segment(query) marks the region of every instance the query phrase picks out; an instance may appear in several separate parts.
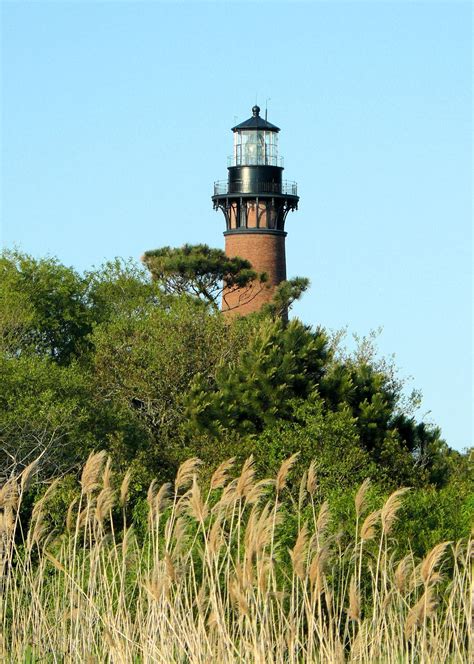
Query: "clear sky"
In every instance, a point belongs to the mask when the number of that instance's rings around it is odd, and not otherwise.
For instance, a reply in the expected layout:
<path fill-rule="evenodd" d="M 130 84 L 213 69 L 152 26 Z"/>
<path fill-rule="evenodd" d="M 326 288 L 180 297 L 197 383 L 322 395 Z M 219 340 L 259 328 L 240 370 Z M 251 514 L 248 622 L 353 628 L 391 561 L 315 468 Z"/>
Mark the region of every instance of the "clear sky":
<path fill-rule="evenodd" d="M 382 325 L 379 347 L 384 355 L 394 353 L 402 375 L 415 377 L 411 384 L 424 392 L 422 413 L 441 426 L 448 443 L 459 449 L 472 444 L 472 393 L 471 72 L 472 8 L 470 2 L 239 2 L 5 2 L 2 10 L 2 242 L 38 256 L 53 255 L 82 271 L 115 256 L 139 258 L 143 251 L 164 245 L 202 242 L 223 247 L 224 220 L 211 206 L 212 181 L 225 178 L 233 123 L 247 118 L 256 99 L 263 109 L 268 98 L 268 120 L 281 127 L 280 152 L 285 158 L 285 177 L 299 182 L 300 209 L 288 217 L 287 260 L 289 276 L 309 276 L 313 286 L 293 312 L 306 322 L 363 334 Z"/>

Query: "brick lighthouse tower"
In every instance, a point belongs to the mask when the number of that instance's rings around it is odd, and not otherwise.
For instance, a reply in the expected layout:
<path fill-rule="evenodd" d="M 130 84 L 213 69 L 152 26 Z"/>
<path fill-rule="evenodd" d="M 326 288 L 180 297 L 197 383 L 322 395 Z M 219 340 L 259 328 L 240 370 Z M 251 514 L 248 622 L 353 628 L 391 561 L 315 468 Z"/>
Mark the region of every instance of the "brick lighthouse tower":
<path fill-rule="evenodd" d="M 284 226 L 288 211 L 297 209 L 298 200 L 296 183 L 282 180 L 282 159 L 278 155 L 278 134 L 280 129 L 260 116 L 260 108 L 256 105 L 252 109 L 252 117 L 232 128 L 234 136 L 233 154 L 228 161 L 228 180 L 214 183 L 213 209 L 222 209 L 226 221 L 225 242 L 225 252 L 230 257 L 238 256 L 250 261 L 254 270 L 268 274 L 267 284 L 256 284 L 249 289 L 231 290 L 223 293 L 222 310 L 244 315 L 257 310 L 272 299 L 276 286 L 286 279 L 285 233 Z"/>

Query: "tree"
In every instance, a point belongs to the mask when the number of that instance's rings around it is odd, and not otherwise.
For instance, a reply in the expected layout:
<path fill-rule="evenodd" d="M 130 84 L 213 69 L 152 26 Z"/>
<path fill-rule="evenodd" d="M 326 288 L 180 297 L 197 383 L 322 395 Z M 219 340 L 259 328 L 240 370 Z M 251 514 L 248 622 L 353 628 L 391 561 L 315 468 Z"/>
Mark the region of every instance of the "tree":
<path fill-rule="evenodd" d="M 158 306 L 153 300 L 142 306 L 131 315 L 126 310 L 96 326 L 91 339 L 94 346 L 93 371 L 97 385 L 99 403 L 112 404 L 129 413 L 132 420 L 140 423 L 143 429 L 142 439 L 123 440 L 119 453 L 129 461 L 134 458 L 141 459 L 144 465 L 152 471 L 171 476 L 179 460 L 197 453 L 195 447 L 186 449 L 182 429 L 187 417 L 185 406 L 190 386 L 198 373 L 213 379 L 218 366 L 229 364 L 247 342 L 251 327 L 251 322 L 244 318 L 229 326 L 221 313 L 213 311 L 199 300 L 186 295 L 169 297 Z"/>
<path fill-rule="evenodd" d="M 2 386 L 0 393 L 0 467 L 3 478 L 16 473 L 36 459 L 40 459 L 38 470 L 47 475 L 61 473 L 74 467 L 93 448 L 105 442 L 98 433 L 103 414 L 95 411 L 95 401 L 90 379 L 78 365 L 60 366 L 50 358 L 26 354 L 13 359 L 0 354 L 0 382 Z"/>
<path fill-rule="evenodd" d="M 257 437 L 254 447 L 254 455 L 257 466 L 264 476 L 276 474 L 282 462 L 291 455 L 299 453 L 294 471 L 294 477 L 301 477 L 312 462 L 315 466 L 318 489 L 321 495 L 326 495 L 335 489 L 342 491 L 361 484 L 364 479 L 377 476 L 377 465 L 361 443 L 356 421 L 347 407 L 334 412 L 328 412 L 323 401 L 315 391 L 307 400 L 294 400 L 292 421 L 279 419 L 265 429 Z"/>
<path fill-rule="evenodd" d="M 143 308 L 166 306 L 166 299 L 156 282 L 152 281 L 146 268 L 132 260 L 115 259 L 108 261 L 97 269 L 86 272 L 84 278 L 87 283 L 87 296 L 95 324 L 113 320 L 122 316 L 139 316 Z"/>
<path fill-rule="evenodd" d="M 312 331 L 298 320 L 292 320 L 287 326 L 280 320 L 263 319 L 255 328 L 254 333 L 233 362 L 226 361 L 219 366 L 214 378 L 202 373 L 197 375 L 189 394 L 188 408 L 190 425 L 200 430 L 207 429 L 218 437 L 224 428 L 246 434 L 258 433 L 275 420 L 291 418 L 294 398 L 305 400 L 309 396 L 323 376 L 328 355 L 327 338 L 322 330 Z"/>
<path fill-rule="evenodd" d="M 239 306 L 253 298 L 260 290 L 254 288 L 255 284 L 263 288 L 267 280 L 266 273 L 257 273 L 252 267 L 249 261 L 238 257 L 230 258 L 220 249 L 211 248 L 204 244 L 194 245 L 187 244 L 180 248 L 165 247 L 145 252 L 142 261 L 150 271 L 153 279 L 157 282 L 165 293 L 181 295 L 188 294 L 203 300 L 217 310 L 219 306 L 219 300 L 223 292 L 229 293 L 236 290 L 244 291 Z"/>
<path fill-rule="evenodd" d="M 336 350 L 318 389 L 329 410 L 336 411 L 343 407 L 348 408 L 356 423 L 361 443 L 377 464 L 380 479 L 389 484 L 401 484 L 420 485 L 429 482 L 441 487 L 449 478 L 450 470 L 447 458 L 449 449 L 442 437 L 439 428 L 416 420 L 414 413 L 420 401 L 419 392 L 415 391 L 407 398 L 404 394 L 405 382 L 399 378 L 392 359 L 378 358 L 374 341 L 376 334 L 372 333 L 370 337 L 361 339 L 356 336 L 357 347 L 352 355 Z"/>
<path fill-rule="evenodd" d="M 12 355 L 27 351 L 43 356 L 49 357 L 60 364 L 66 364 L 87 346 L 87 337 L 92 329 L 92 316 L 87 300 L 87 282 L 74 270 L 61 264 L 55 258 L 36 259 L 18 252 L 4 252 L 0 258 L 0 334 L 3 350 Z"/>
<path fill-rule="evenodd" d="M 265 316 L 270 316 L 275 319 L 280 318 L 286 319 L 291 308 L 295 301 L 299 300 L 302 295 L 308 288 L 310 284 L 309 278 L 297 277 L 292 279 L 281 282 L 276 288 L 271 301 L 262 307 L 262 314 Z"/>
<path fill-rule="evenodd" d="M 44 475 L 66 471 L 83 462 L 89 451 L 94 448 L 110 449 L 119 446 L 121 451 L 137 449 L 137 440 L 143 439 L 145 428 L 133 409 L 125 408 L 120 400 L 101 400 L 93 359 L 96 354 L 92 332 L 95 327 L 120 316 L 136 317 L 143 306 L 158 306 L 159 290 L 150 280 L 145 270 L 131 263 L 115 260 L 97 270 L 81 275 L 52 258 L 38 260 L 18 252 L 4 252 L 0 257 L 0 407 L 0 467 L 4 475 L 17 471 L 37 457 L 42 457 L 38 469 Z"/>
<path fill-rule="evenodd" d="M 369 343 L 361 343 L 354 355 L 337 352 L 322 329 L 312 329 L 297 320 L 284 321 L 284 308 L 308 286 L 304 279 L 280 284 L 273 302 L 258 313 L 229 320 L 217 309 L 216 295 L 227 259 L 220 251 L 199 248 L 184 250 L 161 250 L 171 261 L 154 281 L 135 263 L 116 260 L 82 276 L 52 258 L 37 260 L 18 253 L 5 253 L 0 259 L 0 381 L 0 464 L 5 468 L 27 464 L 37 452 L 42 454 L 43 467 L 62 470 L 82 461 L 90 449 L 99 447 L 113 451 L 120 464 L 134 461 L 149 472 L 172 475 L 175 464 L 186 456 L 201 455 L 212 461 L 244 452 L 277 458 L 280 437 L 291 449 L 327 455 L 329 448 L 313 446 L 307 431 L 325 431 L 336 454 L 344 454 L 346 476 L 361 457 L 376 465 L 379 480 L 384 484 L 443 485 L 454 472 L 450 451 L 437 428 L 416 420 L 412 407 L 416 400 L 403 400 L 402 385 L 390 363 L 378 362 Z M 231 259 L 241 284 L 254 272 L 238 259 Z M 183 274 L 171 276 L 173 262 L 181 253 Z M 340 425 L 344 452 L 337 443 L 335 433 Z"/>

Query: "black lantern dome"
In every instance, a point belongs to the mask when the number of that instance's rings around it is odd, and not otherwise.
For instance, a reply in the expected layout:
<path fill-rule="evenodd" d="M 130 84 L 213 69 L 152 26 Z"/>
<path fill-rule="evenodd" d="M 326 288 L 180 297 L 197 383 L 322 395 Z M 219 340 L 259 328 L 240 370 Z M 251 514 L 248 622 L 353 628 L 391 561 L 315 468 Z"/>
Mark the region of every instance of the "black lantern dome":
<path fill-rule="evenodd" d="M 231 128 L 234 136 L 233 153 L 228 159 L 228 181 L 215 182 L 213 201 L 215 209 L 222 209 L 226 218 L 228 232 L 237 232 L 252 228 L 253 232 L 260 230 L 284 233 L 284 223 L 288 211 L 296 209 L 298 200 L 296 183 L 282 180 L 283 160 L 278 154 L 278 138 L 279 128 L 261 117 L 259 105 L 252 108 L 252 117 Z"/>
<path fill-rule="evenodd" d="M 278 133 L 280 129 L 266 120 L 260 117 L 260 108 L 256 104 L 252 109 L 252 117 L 232 128 L 234 135 L 234 149 L 231 166 L 265 165 L 276 166 L 282 165 L 278 161 Z"/>

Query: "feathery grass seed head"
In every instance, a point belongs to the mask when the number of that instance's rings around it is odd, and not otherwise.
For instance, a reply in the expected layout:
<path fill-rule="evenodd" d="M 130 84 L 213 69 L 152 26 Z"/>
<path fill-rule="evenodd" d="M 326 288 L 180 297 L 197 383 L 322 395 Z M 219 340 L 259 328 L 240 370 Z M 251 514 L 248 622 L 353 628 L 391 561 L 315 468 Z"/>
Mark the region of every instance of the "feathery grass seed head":
<path fill-rule="evenodd" d="M 210 487 L 211 490 L 222 488 L 226 483 L 228 479 L 228 475 L 235 462 L 235 457 L 232 457 L 219 465 L 214 472 L 211 478 Z"/>
<path fill-rule="evenodd" d="M 128 469 L 125 474 L 123 478 L 120 486 L 119 495 L 119 504 L 122 508 L 125 506 L 128 499 L 130 483 L 131 481 L 132 473 L 131 469 Z"/>
<path fill-rule="evenodd" d="M 244 462 L 240 476 L 237 479 L 235 490 L 236 496 L 238 499 L 246 497 L 254 485 L 254 478 L 255 474 L 254 459 L 252 455 Z"/>
<path fill-rule="evenodd" d="M 360 540 L 364 541 L 372 540 L 375 535 L 375 526 L 379 520 L 380 516 L 380 510 L 378 509 L 369 514 L 365 519 L 361 527 L 360 532 Z"/>
<path fill-rule="evenodd" d="M 198 471 L 200 466 L 202 465 L 202 461 L 195 457 L 194 457 L 183 462 L 180 466 L 177 472 L 175 480 L 175 492 L 188 485 L 192 482 L 194 475 L 196 475 Z"/>
<path fill-rule="evenodd" d="M 363 482 L 356 493 L 354 501 L 355 505 L 355 509 L 357 518 L 359 518 L 366 508 L 366 500 L 367 494 L 371 484 L 370 478 L 366 478 Z"/>
<path fill-rule="evenodd" d="M 396 518 L 398 512 L 402 505 L 401 497 L 410 489 L 405 487 L 396 490 L 388 497 L 380 512 L 382 529 L 385 534 L 389 533 Z"/>
<path fill-rule="evenodd" d="M 81 485 L 84 494 L 88 495 L 98 487 L 98 478 L 107 456 L 106 452 L 104 450 L 94 453 L 93 451 L 89 456 L 84 466 L 81 477 Z"/>
<path fill-rule="evenodd" d="M 449 540 L 436 545 L 426 556 L 421 563 L 420 568 L 421 579 L 425 585 L 432 584 L 440 580 L 440 575 L 436 574 L 435 570 L 439 563 L 447 548 L 451 543 Z"/>
<path fill-rule="evenodd" d="M 361 615 L 360 599 L 359 594 L 356 575 L 354 574 L 351 579 L 349 587 L 349 601 L 348 616 L 350 620 L 360 621 Z"/>
<path fill-rule="evenodd" d="M 306 568 L 305 564 L 308 540 L 308 527 L 306 521 L 298 534 L 294 548 L 289 552 L 295 574 L 302 580 L 304 579 Z"/>
<path fill-rule="evenodd" d="M 314 459 L 310 464 L 307 475 L 307 481 L 306 488 L 308 493 L 313 496 L 316 491 L 317 487 L 316 469 L 317 465 Z"/>
<path fill-rule="evenodd" d="M 21 474 L 21 480 L 20 484 L 22 492 L 26 491 L 29 487 L 31 479 L 39 463 L 39 459 L 36 459 L 29 464 L 29 465 L 25 467 Z"/>
<path fill-rule="evenodd" d="M 298 459 L 299 452 L 297 452 L 282 462 L 276 478 L 276 491 L 281 492 L 285 488 L 288 475 L 292 467 Z"/>

